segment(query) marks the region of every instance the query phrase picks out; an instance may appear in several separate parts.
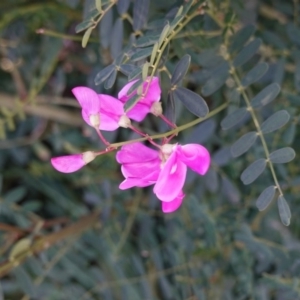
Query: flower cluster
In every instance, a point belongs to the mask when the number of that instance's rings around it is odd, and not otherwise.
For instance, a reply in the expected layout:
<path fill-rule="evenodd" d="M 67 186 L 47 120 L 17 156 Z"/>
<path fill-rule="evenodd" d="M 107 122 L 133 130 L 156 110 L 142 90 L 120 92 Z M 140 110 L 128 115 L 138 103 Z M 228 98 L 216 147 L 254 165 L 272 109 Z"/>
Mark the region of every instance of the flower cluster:
<path fill-rule="evenodd" d="M 202 176 L 206 173 L 210 164 L 210 155 L 206 148 L 200 145 L 196 144 L 181 145 L 177 144 L 169 144 L 170 137 L 168 140 L 164 139 L 162 145 L 158 145 L 150 139 L 148 140 L 158 148 L 158 150 L 152 149 L 141 143 L 135 142 L 123 145 L 116 155 L 117 162 L 121 164 L 121 170 L 125 179 L 120 185 L 120 189 L 124 190 L 133 187 L 143 187 L 154 185 L 153 190 L 157 197 L 162 203 L 162 212 L 169 213 L 179 209 L 184 197 L 183 188 L 188 167 Z M 115 150 L 115 148 L 110 146 L 101 134 L 101 130 L 112 131 L 120 127 L 129 128 L 139 133 L 144 136 L 148 136 L 135 129 L 131 124 L 131 120 L 139 122 L 143 120 L 149 112 L 162 118 L 163 120 L 167 121 L 163 115 L 160 101 L 161 91 L 158 78 L 154 77 L 151 82 L 149 78 L 142 84 L 142 95 L 138 102 L 132 109 L 125 113 L 124 108 L 124 104 L 137 93 L 136 89 L 130 92 L 136 81 L 130 82 L 122 88 L 118 95 L 118 99 L 108 95 L 103 94 L 99 94 L 87 87 L 77 87 L 72 90 L 82 109 L 82 117 L 87 124 L 94 127 L 100 137 L 107 147 L 104 151 L 97 152 L 89 151 L 79 154 L 51 158 L 51 162 L 54 168 L 63 173 L 69 173 L 77 171 L 99 155 Z"/>

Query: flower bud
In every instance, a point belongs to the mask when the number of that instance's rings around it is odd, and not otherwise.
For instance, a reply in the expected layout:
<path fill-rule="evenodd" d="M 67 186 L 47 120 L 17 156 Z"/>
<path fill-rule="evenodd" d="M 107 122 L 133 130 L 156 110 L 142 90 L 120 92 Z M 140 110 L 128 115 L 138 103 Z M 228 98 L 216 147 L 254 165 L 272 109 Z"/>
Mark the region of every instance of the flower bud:
<path fill-rule="evenodd" d="M 122 115 L 120 118 L 118 123 L 120 127 L 127 128 L 131 125 L 131 121 L 130 120 L 126 115 Z"/>
<path fill-rule="evenodd" d="M 92 126 L 94 127 L 99 128 L 100 124 L 100 115 L 98 114 L 93 114 L 89 116 L 89 120 Z"/>
<path fill-rule="evenodd" d="M 163 113 L 162 106 L 161 102 L 154 102 L 151 107 L 150 112 L 156 116 L 160 116 Z"/>
<path fill-rule="evenodd" d="M 87 151 L 83 153 L 82 154 L 82 158 L 85 164 L 87 164 L 95 159 L 96 155 L 93 151 Z"/>

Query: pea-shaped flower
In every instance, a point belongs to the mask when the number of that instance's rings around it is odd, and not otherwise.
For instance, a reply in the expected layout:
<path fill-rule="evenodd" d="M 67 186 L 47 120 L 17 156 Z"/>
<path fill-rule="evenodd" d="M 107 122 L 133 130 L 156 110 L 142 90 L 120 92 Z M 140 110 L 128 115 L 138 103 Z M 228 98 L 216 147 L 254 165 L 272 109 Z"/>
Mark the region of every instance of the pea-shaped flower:
<path fill-rule="evenodd" d="M 120 127 L 127 127 L 130 125 L 130 121 L 124 112 L 123 103 L 117 99 L 111 96 L 103 94 L 98 94 L 93 90 L 87 87 L 76 87 L 72 89 L 72 91 L 81 106 L 82 110 L 82 116 L 86 123 L 93 127 L 97 127 L 101 130 L 109 131 L 113 131 Z"/>
<path fill-rule="evenodd" d="M 180 206 L 184 197 L 182 189 L 186 178 L 187 166 L 202 176 L 206 173 L 210 164 L 210 154 L 206 148 L 197 144 L 177 145 L 166 144 L 161 147 L 160 151 L 153 150 L 140 143 L 135 143 L 123 146 L 116 156 L 117 161 L 122 165 L 121 170 L 125 179 L 120 185 L 120 189 L 124 190 L 134 186 L 143 187 L 154 184 L 153 190 L 156 195 L 162 202 L 162 208 L 163 212 L 168 213 L 177 210 Z"/>
<path fill-rule="evenodd" d="M 149 82 L 147 80 L 151 80 L 149 76 L 146 81 L 142 85 L 144 95 L 141 97 L 136 105 L 126 113 L 129 118 L 138 122 L 142 121 L 148 113 L 152 113 L 156 115 L 160 115 L 162 113 L 161 104 L 159 101 L 161 96 L 161 90 L 158 77 L 153 77 L 150 83 L 148 91 L 146 92 L 147 87 Z M 129 90 L 138 80 L 134 80 L 125 85 L 121 90 L 118 95 L 118 99 L 123 103 L 127 102 L 130 98 L 137 94 L 137 90 L 132 91 L 129 95 L 127 94 Z"/>

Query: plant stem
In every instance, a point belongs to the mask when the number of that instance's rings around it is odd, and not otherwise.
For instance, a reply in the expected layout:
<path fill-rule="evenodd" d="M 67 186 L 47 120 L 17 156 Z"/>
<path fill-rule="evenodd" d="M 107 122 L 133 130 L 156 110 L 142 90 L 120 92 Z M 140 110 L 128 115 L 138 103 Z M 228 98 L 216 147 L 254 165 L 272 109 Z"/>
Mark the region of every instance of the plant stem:
<path fill-rule="evenodd" d="M 111 144 L 110 147 L 115 148 L 117 148 L 127 144 L 131 144 L 131 143 L 144 141 L 150 138 L 153 139 L 157 139 L 166 137 L 171 135 L 176 134 L 195 125 L 208 119 L 215 115 L 226 108 L 228 105 L 228 103 L 225 103 L 213 110 L 204 117 L 202 118 L 198 118 L 188 123 L 178 127 L 172 130 L 167 132 L 146 137 L 135 139 L 133 140 L 116 143 Z"/>
<path fill-rule="evenodd" d="M 242 85 L 239 77 L 236 71 L 231 62 L 231 73 L 236 83 L 239 90 L 241 90 L 241 93 L 245 101 L 247 108 L 250 113 L 255 126 L 261 141 L 262 145 L 264 149 L 265 155 L 267 159 L 271 172 L 274 182 L 279 192 L 279 196 L 283 196 L 283 193 L 277 178 L 277 176 L 275 172 L 273 164 L 269 158 L 270 156 L 269 150 L 265 139 L 260 127 L 260 125 L 253 108 L 251 105 L 250 100 L 245 90 Z"/>

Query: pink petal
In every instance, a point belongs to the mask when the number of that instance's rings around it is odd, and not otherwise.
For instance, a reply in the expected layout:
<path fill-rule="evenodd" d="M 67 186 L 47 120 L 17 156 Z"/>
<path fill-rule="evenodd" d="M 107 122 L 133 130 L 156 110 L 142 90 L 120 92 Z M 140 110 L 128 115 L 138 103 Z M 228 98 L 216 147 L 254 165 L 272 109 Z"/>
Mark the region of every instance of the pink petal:
<path fill-rule="evenodd" d="M 157 197 L 162 201 L 170 202 L 176 198 L 179 194 L 183 187 L 186 175 L 187 168 L 185 164 L 177 158 L 177 154 L 174 150 L 167 160 L 164 166 L 161 171 L 153 190 Z"/>
<path fill-rule="evenodd" d="M 85 163 L 83 159 L 83 155 L 81 154 L 76 154 L 72 155 L 58 157 L 55 157 L 51 159 L 51 163 L 54 168 L 59 171 L 63 173 L 71 173 L 76 171 L 85 166 Z"/>
<path fill-rule="evenodd" d="M 146 116 L 150 111 L 151 107 L 150 107 L 139 102 L 133 108 L 129 110 L 126 114 L 129 118 L 138 122 L 141 122 Z"/>
<path fill-rule="evenodd" d="M 125 102 L 136 93 L 135 92 L 134 90 L 130 95 L 127 95 L 128 90 L 132 87 L 132 85 L 136 83 L 139 80 L 134 80 L 128 83 L 119 91 L 118 95 L 118 99 L 123 102 Z"/>
<path fill-rule="evenodd" d="M 141 101 L 141 103 L 146 103 L 151 107 L 154 101 L 155 102 L 159 101 L 161 96 L 161 90 L 158 77 L 153 77 L 152 82 L 151 80 L 150 86 L 146 95 Z M 149 83 L 145 82 L 143 86 L 143 89 L 146 90 L 147 84 Z"/>
<path fill-rule="evenodd" d="M 172 201 L 168 202 L 162 202 L 162 211 L 165 213 L 170 213 L 175 211 L 181 206 L 183 199 L 185 196 L 182 191 L 181 191 L 179 195 Z"/>
<path fill-rule="evenodd" d="M 97 114 L 99 113 L 100 107 L 100 102 L 97 93 L 91 89 L 87 87 L 76 87 L 72 89 L 72 91 L 74 95 L 80 104 L 82 108 L 88 115 Z"/>
<path fill-rule="evenodd" d="M 134 163 L 150 161 L 159 158 L 159 156 L 158 151 L 156 151 L 146 146 L 141 143 L 134 143 L 122 146 L 121 150 L 117 152 L 116 157 L 117 162 L 121 164 L 130 163 Z"/>
<path fill-rule="evenodd" d="M 97 95 L 99 103 L 101 103 L 101 107 L 98 112 L 99 113 L 100 111 L 100 124 L 99 129 L 102 130 L 109 131 L 113 131 L 119 128 L 119 122 L 120 118 L 124 113 L 123 105 L 120 101 L 115 98 L 108 95 L 102 94 L 98 94 L 100 95 Z M 91 126 L 89 115 L 86 110 L 82 110 L 82 116 L 84 120 L 87 124 Z"/>
<path fill-rule="evenodd" d="M 109 113 L 113 115 L 119 116 L 119 117 L 123 115 L 124 113 L 124 107 L 123 109 L 124 104 L 122 102 L 115 98 L 111 96 L 103 94 L 99 94 L 98 96 L 100 100 L 101 106 L 101 107 L 100 111 L 104 113 Z"/>
<path fill-rule="evenodd" d="M 147 94 L 142 98 L 139 101 L 132 109 L 127 112 L 128 117 L 134 120 L 139 122 L 143 120 L 145 117 L 150 111 L 153 102 L 159 101 L 161 96 L 161 89 L 159 83 L 159 78 L 157 77 L 153 77 L 148 90 Z M 138 80 L 134 80 L 125 85 L 121 90 L 118 95 L 119 100 L 123 102 L 124 103 L 130 99 L 130 98 L 136 94 L 136 90 L 134 91 L 129 95 L 126 94 L 131 87 Z M 143 85 L 143 91 L 145 91 L 148 84 L 148 82 L 144 82 Z"/>
<path fill-rule="evenodd" d="M 123 164 L 121 168 L 122 173 L 125 178 L 130 178 L 128 177 L 137 178 L 142 178 L 145 180 L 152 181 L 156 181 L 159 175 L 160 171 L 160 161 L 158 158 L 157 160 L 145 162 L 143 163 L 135 163 Z"/>
<path fill-rule="evenodd" d="M 179 161 L 180 160 L 190 168 L 201 175 L 203 175 L 207 172 L 210 165 L 210 155 L 207 149 L 204 147 L 198 144 L 189 144 L 182 146 L 178 146 L 177 151 Z"/>
<path fill-rule="evenodd" d="M 123 190 L 134 187 L 145 187 L 154 184 L 154 182 L 145 181 L 145 180 L 138 178 L 128 178 L 124 180 L 119 186 L 120 189 Z"/>

